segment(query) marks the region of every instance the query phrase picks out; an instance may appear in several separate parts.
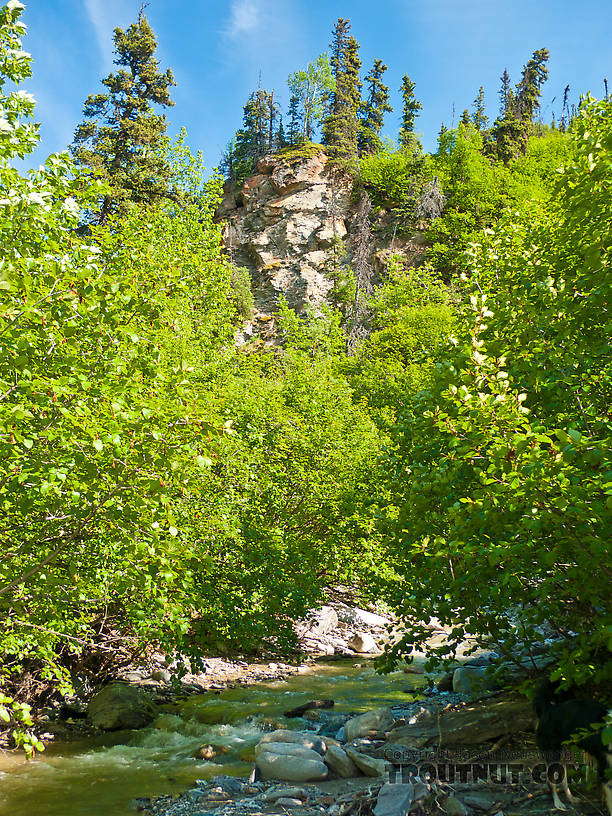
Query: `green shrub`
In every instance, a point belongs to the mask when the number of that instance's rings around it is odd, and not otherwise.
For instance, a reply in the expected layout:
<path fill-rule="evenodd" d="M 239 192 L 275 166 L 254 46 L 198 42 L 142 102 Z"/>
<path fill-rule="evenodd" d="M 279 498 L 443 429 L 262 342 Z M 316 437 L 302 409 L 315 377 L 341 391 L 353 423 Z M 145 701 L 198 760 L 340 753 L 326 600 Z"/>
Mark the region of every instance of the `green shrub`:
<path fill-rule="evenodd" d="M 248 319 L 252 317 L 254 304 L 254 298 L 251 287 L 251 279 L 247 268 L 232 266 L 231 275 L 231 284 L 234 295 L 237 310 L 240 316 Z"/>

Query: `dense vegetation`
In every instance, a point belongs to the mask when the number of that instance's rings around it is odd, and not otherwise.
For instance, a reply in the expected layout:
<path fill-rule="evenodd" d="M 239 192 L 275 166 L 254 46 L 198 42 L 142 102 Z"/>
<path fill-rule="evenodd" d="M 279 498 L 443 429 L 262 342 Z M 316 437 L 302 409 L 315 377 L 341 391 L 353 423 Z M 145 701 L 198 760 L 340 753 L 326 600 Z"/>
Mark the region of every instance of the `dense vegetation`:
<path fill-rule="evenodd" d="M 1 719 L 27 725 L 26 702 L 65 692 L 88 673 L 98 679 L 154 641 L 170 652 L 194 655 L 221 647 L 290 649 L 293 619 L 319 601 L 323 587 L 342 580 L 391 605 L 406 620 L 406 634 L 390 660 L 420 644 L 430 615 L 452 625 L 457 642 L 467 631 L 512 658 L 553 636 L 557 673 L 581 683 L 612 680 L 609 540 L 612 520 L 610 297 L 612 198 L 612 102 L 588 99 L 562 130 L 533 123 L 548 52 L 536 51 L 514 92 L 505 78 L 502 115 L 488 130 L 480 93 L 472 116 L 440 134 L 438 152 L 425 155 L 413 132 L 419 104 L 408 75 L 403 82 L 404 115 L 398 146 L 381 143 L 378 133 L 390 101 L 379 59 L 368 74 L 366 99 L 361 100 L 357 46 L 346 20 L 337 22 L 330 60 L 325 55 L 291 78 L 293 117 L 287 139 L 277 122 L 273 93 L 256 91 L 225 165 L 239 179 L 269 149 L 299 148 L 321 122 L 328 149 L 337 160 L 351 158 L 356 187 L 367 192 L 384 227 L 410 237 L 419 226 L 427 248 L 417 269 L 396 256 L 369 301 L 370 333 L 346 355 L 346 304 L 355 290 L 349 268 L 334 290 L 337 308 L 305 320 L 280 303 L 280 345 L 254 354 L 234 347 L 233 334 L 249 304 L 244 279 L 222 254 L 220 228 L 212 218 L 222 193 L 220 176 L 205 180 L 200 157 L 189 152 L 184 136 L 171 143 L 151 104 L 168 105 L 172 74 L 157 71 L 154 36 L 145 18 L 114 36 L 121 65 L 138 66 L 105 79 L 108 93 L 88 99 L 85 116 L 105 110 L 105 125 L 81 125 L 72 152 L 51 156 L 42 169 L 23 177 L 12 164 L 36 145 L 32 98 L 11 86 L 30 76 L 30 57 L 21 50 L 21 3 L 12 0 L 0 10 L 0 501 Z M 21 726 L 14 735 L 29 751 L 37 739 Z"/>

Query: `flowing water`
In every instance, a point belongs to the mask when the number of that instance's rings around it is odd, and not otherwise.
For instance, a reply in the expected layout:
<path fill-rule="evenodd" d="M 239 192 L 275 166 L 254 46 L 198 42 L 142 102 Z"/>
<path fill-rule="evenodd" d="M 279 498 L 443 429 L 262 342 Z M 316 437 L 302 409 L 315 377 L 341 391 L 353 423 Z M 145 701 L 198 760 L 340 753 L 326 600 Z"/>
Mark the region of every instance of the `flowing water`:
<path fill-rule="evenodd" d="M 210 693 L 193 696 L 161 713 L 150 727 L 136 731 L 121 732 L 65 745 L 49 746 L 45 752 L 29 762 L 12 753 L 0 755 L 0 815 L 5 816 L 131 816 L 130 802 L 133 798 L 180 792 L 194 785 L 196 779 L 204 779 L 221 774 L 248 776 L 253 766 L 253 749 L 265 730 L 275 727 L 304 728 L 304 721 L 284 719 L 282 712 L 313 699 L 330 698 L 335 700 L 334 711 L 358 713 L 381 706 L 400 706 L 415 698 L 406 692 L 415 691 L 423 684 L 422 676 L 397 672 L 381 677 L 371 668 L 344 661 L 318 665 L 312 674 L 295 675 L 287 679 L 228 689 L 218 694 Z M 226 748 L 227 752 L 210 762 L 192 758 L 199 747 L 206 742 Z"/>

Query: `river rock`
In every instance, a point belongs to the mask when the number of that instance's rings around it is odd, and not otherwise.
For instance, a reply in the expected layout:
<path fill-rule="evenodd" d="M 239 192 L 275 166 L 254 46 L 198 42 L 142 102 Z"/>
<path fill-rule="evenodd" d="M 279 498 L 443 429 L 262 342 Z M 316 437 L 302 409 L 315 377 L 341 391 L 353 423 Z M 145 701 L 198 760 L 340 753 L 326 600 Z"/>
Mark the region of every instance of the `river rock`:
<path fill-rule="evenodd" d="M 480 744 L 507 734 L 533 730 L 536 720 L 532 704 L 525 700 L 510 700 L 497 698 L 465 706 L 456 710 L 445 711 L 438 715 L 423 719 L 413 725 L 397 725 L 390 732 L 389 741 L 416 748 L 434 744 L 451 745 L 469 745 Z"/>
<path fill-rule="evenodd" d="M 227 775 L 219 775 L 213 777 L 211 781 L 218 788 L 227 793 L 234 794 L 239 793 L 243 790 L 244 784 L 241 779 Z M 198 780 L 199 785 L 200 780 Z"/>
<path fill-rule="evenodd" d="M 351 637 L 351 639 L 347 641 L 347 646 L 354 651 L 361 654 L 366 654 L 378 652 L 379 648 L 376 642 L 372 636 L 365 632 L 358 632 Z"/>
<path fill-rule="evenodd" d="M 290 807 L 288 808 L 298 807 L 302 806 L 303 803 L 301 799 L 286 797 L 281 797 L 276 800 L 276 805 L 283 807 Z"/>
<path fill-rule="evenodd" d="M 333 745 L 329 745 L 325 757 L 325 762 L 330 769 L 338 776 L 342 778 L 350 778 L 359 776 L 360 772 L 353 761 L 341 747 Z"/>
<path fill-rule="evenodd" d="M 261 797 L 262 801 L 268 802 L 275 801 L 281 798 L 288 798 L 305 800 L 307 797 L 307 792 L 304 788 L 292 787 L 277 787 L 267 791 Z"/>
<path fill-rule="evenodd" d="M 449 692 L 453 690 L 453 679 L 454 671 L 452 672 L 447 672 L 440 678 L 436 684 L 436 689 L 440 692 Z"/>
<path fill-rule="evenodd" d="M 447 816 L 468 816 L 469 812 L 469 808 L 461 801 L 454 796 L 451 795 L 446 798 L 443 804 L 443 806 Z"/>
<path fill-rule="evenodd" d="M 374 816 L 407 816 L 413 804 L 427 795 L 428 791 L 426 786 L 420 781 L 415 784 L 411 783 L 385 783 L 380 789 L 374 811 Z"/>
<path fill-rule="evenodd" d="M 452 689 L 454 693 L 473 694 L 477 694 L 482 691 L 494 689 L 496 684 L 492 676 L 488 676 L 486 666 L 478 665 L 474 666 L 461 666 L 455 669 L 452 680 Z"/>
<path fill-rule="evenodd" d="M 338 625 L 338 616 L 335 610 L 329 606 L 324 606 L 314 614 L 317 620 L 317 624 L 313 631 L 317 634 L 326 634 L 335 629 Z"/>
<path fill-rule="evenodd" d="M 348 757 L 364 775 L 374 777 L 382 776 L 385 772 L 386 768 L 386 764 L 384 759 L 375 758 L 361 753 L 347 746 L 346 753 Z"/>
<path fill-rule="evenodd" d="M 210 761 L 219 755 L 227 754 L 229 750 L 226 746 L 215 745 L 206 743 L 200 746 L 194 754 L 194 758 Z"/>
<path fill-rule="evenodd" d="M 104 730 L 134 729 L 141 728 L 149 724 L 155 718 L 155 709 L 148 696 L 139 689 L 123 683 L 115 682 L 105 687 L 92 697 L 88 704 L 87 715 L 95 726 Z"/>
<path fill-rule="evenodd" d="M 257 747 L 266 743 L 292 743 L 297 744 L 315 751 L 321 755 L 325 754 L 326 744 L 323 739 L 315 734 L 295 731 L 291 731 L 286 729 L 278 729 L 264 735 Z"/>
<path fill-rule="evenodd" d="M 318 700 L 310 701 L 300 706 L 284 712 L 284 716 L 288 718 L 293 718 L 302 717 L 305 713 L 315 709 L 328 709 L 334 707 L 334 701 L 330 699 Z"/>
<path fill-rule="evenodd" d="M 154 669 L 151 674 L 151 678 L 156 681 L 165 683 L 166 684 L 171 682 L 172 678 L 171 672 L 166 669 Z"/>
<path fill-rule="evenodd" d="M 357 716 L 347 721 L 344 726 L 347 741 L 350 742 L 361 737 L 381 735 L 392 728 L 394 725 L 395 721 L 392 711 L 388 708 L 377 708 Z"/>
<path fill-rule="evenodd" d="M 390 619 L 357 607 L 353 609 L 353 622 L 370 627 L 385 627 L 391 623 Z"/>
<path fill-rule="evenodd" d="M 266 752 L 280 755 L 295 756 L 300 757 L 306 760 L 321 761 L 321 754 L 311 749 L 295 743 L 286 743 L 269 742 L 265 743 L 259 743 L 255 748 L 255 754 L 256 758 L 262 753 Z"/>
<path fill-rule="evenodd" d="M 316 759 L 292 754 L 281 754 L 264 751 L 257 756 L 256 764 L 264 779 L 275 779 L 298 782 L 321 781 L 328 777 L 328 769 L 320 756 L 314 752 L 310 752 Z M 307 751 L 298 746 L 293 746 L 295 750 Z"/>

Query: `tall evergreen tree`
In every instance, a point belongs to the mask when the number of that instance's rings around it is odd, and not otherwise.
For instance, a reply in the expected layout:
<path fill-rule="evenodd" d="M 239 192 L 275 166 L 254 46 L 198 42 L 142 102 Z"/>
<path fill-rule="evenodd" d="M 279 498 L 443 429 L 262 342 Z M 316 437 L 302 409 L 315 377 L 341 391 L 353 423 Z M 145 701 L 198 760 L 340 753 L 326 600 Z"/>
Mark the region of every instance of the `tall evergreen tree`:
<path fill-rule="evenodd" d="M 460 124 L 466 127 L 470 125 L 470 118 L 468 109 L 467 108 L 463 110 L 460 120 Z"/>
<path fill-rule="evenodd" d="M 380 59 L 376 59 L 365 80 L 368 86 L 367 99 L 363 102 L 360 112 L 360 127 L 358 141 L 359 153 L 373 153 L 379 150 L 382 146 L 380 134 L 386 112 L 392 112 L 392 108 L 389 103 L 389 89 L 382 81 L 382 76 L 387 71 L 387 67 Z"/>
<path fill-rule="evenodd" d="M 569 96 L 570 90 L 570 86 L 571 85 L 567 84 L 564 90 L 562 106 L 562 113 L 561 117 L 560 130 L 565 133 L 570 117 Z"/>
<path fill-rule="evenodd" d="M 253 172 L 258 162 L 266 153 L 275 151 L 277 147 L 277 138 L 275 128 L 275 122 L 279 114 L 278 108 L 274 101 L 274 92 L 265 91 L 261 87 L 250 95 L 243 109 L 243 126 L 237 132 L 221 162 L 221 167 L 233 180 L 240 181 Z"/>
<path fill-rule="evenodd" d="M 472 121 L 477 129 L 482 132 L 482 131 L 486 130 L 488 121 L 486 115 L 483 86 L 480 86 L 478 94 L 473 104 L 474 111 L 472 115 Z"/>
<path fill-rule="evenodd" d="M 530 124 L 539 107 L 539 101 L 541 93 L 541 88 L 548 76 L 547 62 L 549 58 L 549 53 L 546 47 L 535 51 L 523 70 L 521 79 L 517 86 L 513 105 L 516 114 L 523 124 Z"/>
<path fill-rule="evenodd" d="M 500 103 L 500 117 L 505 116 L 512 98 L 512 93 L 510 76 L 508 70 L 504 69 L 502 76 L 500 77 L 501 85 L 499 93 Z"/>
<path fill-rule="evenodd" d="M 302 142 L 303 136 L 303 115 L 300 108 L 300 98 L 294 93 L 290 99 L 288 110 L 289 124 L 288 136 L 289 144 L 294 146 Z"/>
<path fill-rule="evenodd" d="M 114 34 L 116 64 L 120 69 L 101 81 L 108 91 L 88 96 L 84 106 L 85 121 L 77 128 L 71 150 L 78 164 L 89 168 L 108 183 L 109 191 L 100 203 L 99 211 L 92 214 L 92 220 L 103 224 L 113 212 L 121 211 L 128 202 L 148 202 L 171 194 L 170 168 L 158 150 L 166 131 L 166 117 L 155 113 L 153 105 L 168 107 L 174 104 L 170 97 L 170 87 L 176 84 L 172 73 L 169 69 L 161 73 L 155 55 L 157 44 L 156 37 L 141 9 L 137 22 L 129 26 L 126 31 L 116 27 Z"/>
<path fill-rule="evenodd" d="M 509 87 L 509 78 L 506 70 L 502 77 L 502 88 L 499 96 L 505 101 L 504 112 L 495 122 L 491 132 L 494 140 L 496 156 L 506 163 L 521 153 L 525 153 L 534 115 L 538 111 L 541 87 L 548 75 L 547 63 L 549 56 L 548 50 L 544 48 L 535 51 L 523 70 L 522 76 L 513 93 Z"/>
<path fill-rule="evenodd" d="M 409 147 L 412 143 L 415 125 L 415 121 L 419 111 L 423 108 L 420 101 L 416 99 L 414 92 L 415 88 L 414 83 L 406 73 L 402 80 L 401 90 L 403 105 L 402 122 L 399 137 L 401 147 Z"/>
<path fill-rule="evenodd" d="M 275 149 L 280 150 L 284 149 L 288 144 L 284 128 L 283 119 L 282 113 L 279 117 L 279 126 L 276 134 L 275 141 Z"/>
<path fill-rule="evenodd" d="M 330 63 L 336 87 L 330 97 L 329 111 L 323 125 L 324 142 L 333 158 L 340 159 L 350 159 L 357 156 L 358 114 L 361 102 L 359 72 L 361 64 L 358 53 L 359 47 L 357 41 L 350 34 L 350 20 L 339 18 L 333 32 Z"/>

